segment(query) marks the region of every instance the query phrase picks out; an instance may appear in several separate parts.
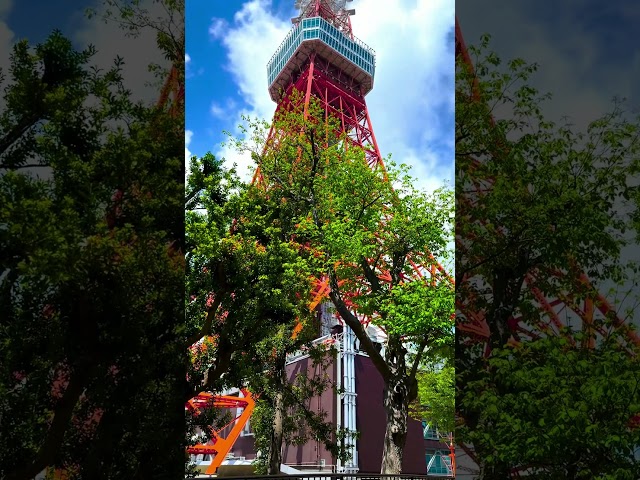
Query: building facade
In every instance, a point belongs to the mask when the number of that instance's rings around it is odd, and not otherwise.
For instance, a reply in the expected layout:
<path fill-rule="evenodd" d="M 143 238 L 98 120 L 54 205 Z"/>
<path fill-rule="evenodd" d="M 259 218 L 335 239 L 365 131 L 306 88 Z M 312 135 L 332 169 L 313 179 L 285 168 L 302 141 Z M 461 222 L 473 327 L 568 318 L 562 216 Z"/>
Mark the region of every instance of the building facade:
<path fill-rule="evenodd" d="M 334 345 L 337 351 L 325 371 L 314 367 L 308 354 L 300 352 L 290 357 L 286 368 L 288 377 L 292 382 L 301 373 L 310 377 L 327 374 L 330 383 L 340 387 L 343 393 L 336 393 L 335 388 L 327 388 L 321 395 L 310 400 L 309 407 L 316 412 L 325 411 L 325 419 L 335 425 L 336 429 L 347 428 L 358 433 L 352 447 L 352 459 L 344 465 L 330 453 L 321 441 L 310 441 L 303 445 L 283 445 L 283 464 L 298 471 L 325 472 L 380 473 L 386 425 L 386 415 L 383 404 L 384 381 L 368 355 L 359 349 L 359 342 L 346 326 L 342 326 L 334 316 L 329 304 L 323 304 L 320 310 L 320 337 L 314 342 Z M 403 474 L 453 476 L 449 448 L 441 433 L 425 422 L 417 419 L 409 419 L 408 432 L 403 459 Z M 254 437 L 249 419 L 224 464 L 249 463 L 256 458 Z M 384 349 L 384 336 L 376 327 L 370 326 L 368 330 L 371 338 L 380 348 Z M 206 464 L 208 459 L 200 458 L 198 463 Z"/>

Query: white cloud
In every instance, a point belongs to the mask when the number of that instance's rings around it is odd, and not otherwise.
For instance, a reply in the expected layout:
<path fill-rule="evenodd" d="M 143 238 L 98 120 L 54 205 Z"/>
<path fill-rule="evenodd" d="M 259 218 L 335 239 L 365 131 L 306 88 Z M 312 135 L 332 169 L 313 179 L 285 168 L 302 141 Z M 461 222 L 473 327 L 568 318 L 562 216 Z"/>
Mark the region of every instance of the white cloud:
<path fill-rule="evenodd" d="M 214 101 L 211 105 L 210 109 L 212 116 L 222 118 L 224 115 L 224 109 L 215 102 Z"/>
<path fill-rule="evenodd" d="M 223 106 L 219 102 L 213 101 L 210 107 L 210 112 L 213 117 L 223 119 L 228 117 L 232 117 L 235 113 L 237 106 L 234 100 L 230 98 L 227 98 Z"/>
<path fill-rule="evenodd" d="M 210 26 L 208 31 L 210 36 L 214 39 L 218 39 L 224 37 L 229 26 L 226 20 L 219 18 L 213 18 Z"/>
<path fill-rule="evenodd" d="M 0 63 L 3 75 L 8 76 L 8 67 L 10 64 L 10 56 L 14 42 L 15 42 L 14 32 L 10 29 L 6 21 L 9 14 L 13 6 L 12 0 L 0 0 Z M 4 98 L 0 97 L 0 109 L 4 108 L 5 104 Z"/>
<path fill-rule="evenodd" d="M 396 161 L 413 165 L 412 175 L 420 177 L 420 187 L 431 189 L 445 179 L 453 180 L 453 125 L 443 124 L 440 116 L 443 111 L 453 116 L 454 107 L 452 50 L 447 44 L 447 37 L 452 30 L 454 22 L 454 3 L 449 0 L 355 0 L 352 5 L 358 11 L 352 20 L 355 35 L 374 49 L 377 53 L 376 72 L 373 91 L 366 97 L 376 138 L 382 154 L 392 153 Z M 289 20 L 274 17 L 272 2 L 268 0 L 252 0 L 245 3 L 221 40 L 228 53 L 228 67 L 248 108 L 236 113 L 233 127 L 239 123 L 241 113 L 269 120 L 275 111 L 275 103 L 269 98 L 265 66 L 292 26 Z M 248 176 L 253 165 L 248 155 L 240 155 L 226 147 L 217 154 L 224 156 L 229 163 L 238 162 L 240 172 Z M 448 158 L 439 157 L 444 148 Z"/>
<path fill-rule="evenodd" d="M 190 152 L 189 148 L 193 135 L 193 131 L 189 130 L 185 130 L 185 160 L 187 163 L 190 159 L 192 155 L 191 150 Z"/>
<path fill-rule="evenodd" d="M 192 60 L 191 56 L 187 53 L 185 53 L 185 74 L 186 78 L 190 78 L 193 77 L 192 66 Z"/>
<path fill-rule="evenodd" d="M 374 131 L 383 156 L 391 153 L 396 161 L 413 165 L 412 174 L 418 177 L 420 187 L 431 190 L 445 179 L 453 181 L 454 161 L 454 145 L 453 122 L 443 122 L 443 112 L 451 119 L 454 111 L 454 65 L 452 59 L 453 52 L 448 42 L 454 23 L 454 3 L 447 0 L 354 0 L 352 8 L 356 8 L 356 15 L 352 17 L 353 33 L 376 51 L 376 73 L 373 90 L 366 98 Z M 443 151 L 447 153 L 448 158 L 442 158 Z"/>
<path fill-rule="evenodd" d="M 189 172 L 189 167 L 191 156 L 193 155 L 189 148 L 193 135 L 193 131 L 185 130 L 185 182 Z"/>
<path fill-rule="evenodd" d="M 82 45 L 93 44 L 98 50 L 92 61 L 102 68 L 108 68 L 113 65 L 113 61 L 118 55 L 124 59 L 123 74 L 127 88 L 131 90 L 135 99 L 154 101 L 160 93 L 156 78 L 148 70 L 148 65 L 153 62 L 167 67 L 168 65 L 163 53 L 157 48 L 156 37 L 156 31 L 151 28 L 144 29 L 138 38 L 126 37 L 124 32 L 115 21 L 103 22 L 99 17 L 84 20 L 80 29 L 76 32 L 75 37 Z M 155 2 L 151 0 L 141 0 L 141 7 L 148 10 L 150 19 L 167 18 L 160 2 Z M 97 6 L 98 16 L 105 10 L 100 2 L 96 2 L 101 6 Z M 155 82 L 153 86 L 149 86 L 148 82 Z"/>
<path fill-rule="evenodd" d="M 13 6 L 13 0 L 0 0 L 0 18 L 6 18 L 8 14 L 11 10 Z"/>
<path fill-rule="evenodd" d="M 275 103 L 269 98 L 266 71 L 267 63 L 290 29 L 292 25 L 271 15 L 271 3 L 267 0 L 251 0 L 243 5 L 242 9 L 236 13 L 233 26 L 229 27 L 221 40 L 227 52 L 229 62 L 226 66 L 231 73 L 237 85 L 240 94 L 249 108 L 229 113 L 228 117 L 232 120 L 226 129 L 239 135 L 238 125 L 242 123 L 241 114 L 264 119 L 271 119 L 275 109 Z M 237 164 L 239 174 L 246 179 L 250 179 L 254 165 L 248 153 L 240 154 L 230 147 L 223 147 L 216 156 L 224 157 L 228 165 Z M 212 26 L 221 24 L 214 19 Z M 209 33 L 213 32 L 210 26 Z"/>

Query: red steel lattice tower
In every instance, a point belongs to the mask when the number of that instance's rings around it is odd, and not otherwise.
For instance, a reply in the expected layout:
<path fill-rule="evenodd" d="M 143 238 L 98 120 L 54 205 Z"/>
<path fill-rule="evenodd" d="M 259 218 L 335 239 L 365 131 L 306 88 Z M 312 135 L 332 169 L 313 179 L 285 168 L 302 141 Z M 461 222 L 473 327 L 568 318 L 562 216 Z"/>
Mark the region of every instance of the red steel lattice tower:
<path fill-rule="evenodd" d="M 608 319 L 614 327 L 623 333 L 628 345 L 640 345 L 640 337 L 634 330 L 629 328 L 629 323 L 591 282 L 586 274 L 577 265 L 569 271 L 556 271 L 551 274 L 562 280 L 562 284 L 568 287 L 552 296 L 545 294 L 539 286 L 543 274 L 536 270 L 529 271 L 525 278 L 523 288 L 531 293 L 540 314 L 535 322 L 530 319 L 525 324 L 517 311 L 510 320 L 509 325 L 512 334 L 510 342 L 515 342 L 538 339 L 546 335 L 563 335 L 574 345 L 584 348 L 595 348 L 597 338 L 609 335 L 606 328 L 602 326 L 601 320 Z M 478 342 L 486 344 L 485 357 L 491 353 L 490 342 L 492 327 L 488 324 L 485 311 L 476 305 L 473 289 L 469 289 L 457 299 L 456 305 L 459 313 L 456 329 L 468 345 Z M 457 215 L 467 209 L 472 210 L 473 195 L 481 195 L 483 191 L 490 189 L 493 182 L 492 178 L 479 178 L 470 171 L 459 173 L 467 179 L 466 185 L 473 185 L 476 191 L 469 196 L 458 196 L 457 201 L 461 208 L 457 209 Z M 455 36 L 455 51 L 458 68 L 474 69 L 473 62 L 465 44 L 460 26 L 456 17 Z M 590 334 L 579 346 L 573 337 L 574 333 L 580 331 Z M 466 252 L 465 239 L 456 238 L 456 252 Z M 461 288 L 475 281 L 472 273 L 459 280 Z M 457 444 L 472 460 L 477 462 L 473 451 L 469 446 Z M 477 102 L 483 101 L 477 88 L 472 88 L 471 100 Z M 516 476 L 527 468 L 522 467 L 512 470 L 512 475 Z M 472 158 L 471 165 L 477 165 L 482 161 Z M 572 327 L 568 334 L 563 328 L 568 326 Z M 492 117 L 490 127 L 494 126 L 495 121 Z M 632 422 L 638 423 L 638 418 L 633 418 Z"/>
<path fill-rule="evenodd" d="M 293 27 L 267 64 L 268 88 L 272 100 L 277 103 L 274 118 L 291 107 L 294 102 L 304 102 L 303 111 L 307 114 L 312 96 L 327 116 L 331 116 L 339 120 L 339 131 L 334 132 L 338 137 L 346 139 L 346 147 L 352 146 L 364 149 L 366 162 L 373 169 L 380 169 L 384 174 L 385 168 L 373 129 L 365 98 L 373 87 L 375 72 L 375 54 L 373 50 L 354 36 L 350 18 L 356 11 L 345 7 L 350 0 L 296 0 L 295 5 L 299 12 L 298 16 L 292 19 Z M 443 279 L 452 283 L 452 279 L 427 251 L 409 259 L 415 278 Z M 355 389 L 345 394 L 348 399 L 343 406 L 343 425 L 349 430 L 355 430 Z M 327 299 L 330 286 L 327 278 L 318 278 L 315 285 L 310 306 L 314 308 Z M 277 145 L 279 136 L 295 134 L 291 132 L 278 132 L 274 120 L 265 145 L 266 150 Z M 344 466 L 346 472 L 358 472 L 357 452 L 353 440 L 348 440 L 353 457 L 349 464 Z M 455 469 L 452 438 L 449 444 L 451 453 L 446 457 L 453 473 Z M 253 177 L 253 182 L 262 183 L 263 179 L 259 165 Z M 363 325 L 368 325 L 371 319 L 366 316 L 358 315 Z M 389 281 L 388 272 L 381 272 L 380 281 Z"/>
<path fill-rule="evenodd" d="M 267 66 L 270 97 L 277 103 L 276 114 L 288 106 L 294 91 L 302 92 L 306 109 L 312 95 L 316 98 L 326 113 L 333 115 L 340 120 L 342 132 L 346 133 L 349 143 L 365 148 L 368 164 L 373 167 L 384 167 L 372 127 L 365 99 L 373 86 L 375 67 L 375 52 L 353 35 L 350 17 L 356 11 L 344 8 L 349 0 L 296 0 L 295 6 L 300 12 L 299 16 L 291 20 L 294 26 L 272 57 Z M 254 181 L 261 179 L 259 167 L 254 176 Z M 275 134 L 273 128 L 268 137 L 272 139 Z"/>
<path fill-rule="evenodd" d="M 356 10 L 344 8 L 349 0 L 296 0 L 295 6 L 299 11 L 299 16 L 292 19 L 293 27 L 267 64 L 269 91 L 271 97 L 277 104 L 274 119 L 283 111 L 290 107 L 293 101 L 303 101 L 306 114 L 312 96 L 317 100 L 325 113 L 339 119 L 341 131 L 335 133 L 343 136 L 350 144 L 364 149 L 367 162 L 371 168 L 385 168 L 372 127 L 365 97 L 373 88 L 375 69 L 375 52 L 353 35 L 350 18 Z M 327 297 L 329 289 L 328 280 L 324 278 L 317 281 L 311 306 L 315 307 Z M 292 132 L 277 132 L 274 120 L 265 147 L 270 148 L 276 143 L 279 134 L 288 135 Z M 259 165 L 253 177 L 253 182 L 261 183 L 263 179 Z"/>
<path fill-rule="evenodd" d="M 372 90 L 375 71 L 375 55 L 373 50 L 353 35 L 350 17 L 356 11 L 345 9 L 348 0 L 296 0 L 295 6 L 299 11 L 299 15 L 291 20 L 294 26 L 269 61 L 267 67 L 269 91 L 271 97 L 277 104 L 274 118 L 291 107 L 293 102 L 304 102 L 303 108 L 306 116 L 312 96 L 317 100 L 326 116 L 330 115 L 338 119 L 340 123 L 338 134 L 350 144 L 364 149 L 367 162 L 371 168 L 385 169 L 372 127 L 364 96 Z M 344 397 L 337 413 L 344 427 L 350 431 L 356 431 L 356 402 L 355 381 L 343 379 Z M 312 296 L 311 308 L 315 308 L 326 299 L 330 290 L 328 278 L 318 278 Z M 357 473 L 359 461 L 354 437 L 346 436 L 346 446 L 352 457 L 343 467 L 345 472 Z M 278 132 L 274 120 L 265 148 L 273 148 L 279 135 L 289 135 L 293 132 Z M 354 362 L 354 352 L 347 353 L 346 347 L 344 372 L 353 370 L 346 365 Z M 261 183 L 263 179 L 258 165 L 253 181 Z M 349 328 L 345 326 L 345 335 L 352 335 Z"/>

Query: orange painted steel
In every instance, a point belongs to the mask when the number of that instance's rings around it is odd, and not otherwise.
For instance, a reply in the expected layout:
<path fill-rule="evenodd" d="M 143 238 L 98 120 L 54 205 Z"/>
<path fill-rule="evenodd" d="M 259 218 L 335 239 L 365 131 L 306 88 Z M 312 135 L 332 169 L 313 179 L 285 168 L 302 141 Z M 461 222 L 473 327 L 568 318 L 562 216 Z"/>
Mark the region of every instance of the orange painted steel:
<path fill-rule="evenodd" d="M 246 389 L 242 389 L 243 397 L 226 396 L 209 393 L 202 393 L 187 402 L 187 408 L 197 416 L 203 408 L 213 408 L 232 409 L 243 408 L 242 413 L 234 418 L 230 423 L 216 430 L 211 429 L 209 433 L 211 437 L 211 444 L 200 444 L 187 448 L 187 452 L 192 455 L 196 455 L 201 454 L 214 456 L 211 463 L 207 468 L 205 474 L 215 474 L 217 469 L 223 462 L 227 455 L 230 451 L 250 417 L 255 407 L 255 398 L 252 393 Z M 233 426 L 225 438 L 221 433 L 230 426 Z"/>

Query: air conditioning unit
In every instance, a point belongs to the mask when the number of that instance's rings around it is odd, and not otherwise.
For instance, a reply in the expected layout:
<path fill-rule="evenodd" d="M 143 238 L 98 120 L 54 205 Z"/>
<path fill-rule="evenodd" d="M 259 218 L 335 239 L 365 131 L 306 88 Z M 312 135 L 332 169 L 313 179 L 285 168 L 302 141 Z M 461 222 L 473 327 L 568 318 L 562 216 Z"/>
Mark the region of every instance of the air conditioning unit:
<path fill-rule="evenodd" d="M 325 466 L 325 459 L 321 459 L 320 462 L 320 467 L 324 468 Z"/>
<path fill-rule="evenodd" d="M 245 461 L 245 457 L 244 456 L 240 456 L 239 458 L 238 456 L 238 460 L 243 461 Z"/>

